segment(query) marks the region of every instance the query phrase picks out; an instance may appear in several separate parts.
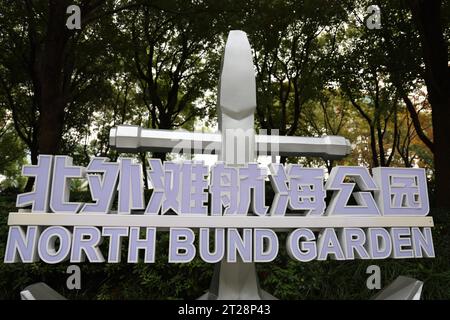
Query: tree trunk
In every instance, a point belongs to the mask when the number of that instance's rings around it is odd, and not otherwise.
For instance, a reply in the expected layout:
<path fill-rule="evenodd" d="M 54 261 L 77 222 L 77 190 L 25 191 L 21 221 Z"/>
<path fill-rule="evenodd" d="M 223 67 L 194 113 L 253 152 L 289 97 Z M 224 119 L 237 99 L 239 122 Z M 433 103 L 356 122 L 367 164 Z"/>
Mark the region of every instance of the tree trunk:
<path fill-rule="evenodd" d="M 66 1 L 58 0 L 50 0 L 48 8 L 48 27 L 46 36 L 42 51 L 39 58 L 38 69 L 39 80 L 41 85 L 41 106 L 39 122 L 39 154 L 56 154 L 59 152 L 64 125 L 64 111 L 66 103 L 63 88 L 65 53 L 66 46 L 68 39 L 68 34 L 65 22 L 67 17 L 66 12 L 67 5 Z"/>
<path fill-rule="evenodd" d="M 140 152 L 139 155 L 142 165 L 143 175 L 143 179 L 145 191 L 149 189 L 148 180 L 147 163 L 146 152 Z"/>
<path fill-rule="evenodd" d="M 372 156 L 372 168 L 378 167 L 380 166 L 378 158 L 378 154 L 377 150 L 376 139 L 375 128 L 373 124 L 369 123 L 370 133 L 370 144 Z"/>
<path fill-rule="evenodd" d="M 449 70 L 447 44 L 445 43 L 441 21 L 441 1 L 436 1 L 413 0 L 409 2 L 414 21 L 419 31 L 423 58 L 425 66 L 425 80 L 429 96 L 429 101 L 432 107 L 433 140 L 434 144 L 434 157 L 436 192 L 436 206 L 442 208 L 450 208 L 450 198 L 448 195 L 450 188 L 450 131 L 448 128 L 448 122 L 450 118 L 450 75 Z"/>
<path fill-rule="evenodd" d="M 31 154 L 30 156 L 32 165 L 36 165 L 38 161 L 38 152 L 37 148 L 32 146 L 33 147 L 30 147 Z M 32 177 L 29 177 L 25 186 L 24 192 L 31 192 L 34 184 L 34 180 L 36 180 Z"/>

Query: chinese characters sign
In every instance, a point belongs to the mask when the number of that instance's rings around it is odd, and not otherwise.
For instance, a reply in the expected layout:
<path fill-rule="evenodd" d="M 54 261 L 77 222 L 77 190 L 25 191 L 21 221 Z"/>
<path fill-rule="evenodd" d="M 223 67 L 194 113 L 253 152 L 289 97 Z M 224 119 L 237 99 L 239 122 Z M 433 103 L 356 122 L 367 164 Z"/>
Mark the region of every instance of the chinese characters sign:
<path fill-rule="evenodd" d="M 163 162 L 158 159 L 149 159 L 148 178 L 153 192 L 145 202 L 142 165 L 129 158 L 122 158 L 116 163 L 104 158 L 93 158 L 87 167 L 74 166 L 70 157 L 41 155 L 37 165 L 24 166 L 23 175 L 35 178 L 34 191 L 18 195 L 16 207 L 31 209 L 9 215 L 10 230 L 4 262 L 33 262 L 40 259 L 48 263 L 58 263 L 65 260 L 118 263 L 121 259 L 122 240 L 128 239 L 127 262 L 138 263 L 141 251 L 144 262 L 154 262 L 157 229 L 170 230 L 169 262 L 190 262 L 197 254 L 206 262 L 215 263 L 225 258 L 230 262 L 235 262 L 238 255 L 246 262 L 270 262 L 278 255 L 279 247 L 276 231 L 289 231 L 286 248 L 291 257 L 299 261 L 324 260 L 331 258 L 340 260 L 360 258 L 367 259 L 434 257 L 434 252 L 431 231 L 432 219 L 428 217 L 429 207 L 425 171 L 417 168 L 374 168 L 372 176 L 365 167 L 334 167 L 326 180 L 323 169 L 307 168 L 293 164 L 288 165 L 272 164 L 267 168 L 251 163 L 238 167 L 218 162 L 210 168 L 200 161 Z M 87 179 L 92 201 L 86 203 L 70 202 L 70 179 Z M 273 200 L 269 204 L 265 196 L 269 183 L 274 191 Z M 109 238 L 108 246 L 102 245 L 103 238 Z M 210 251 L 210 240 L 216 245 Z"/>

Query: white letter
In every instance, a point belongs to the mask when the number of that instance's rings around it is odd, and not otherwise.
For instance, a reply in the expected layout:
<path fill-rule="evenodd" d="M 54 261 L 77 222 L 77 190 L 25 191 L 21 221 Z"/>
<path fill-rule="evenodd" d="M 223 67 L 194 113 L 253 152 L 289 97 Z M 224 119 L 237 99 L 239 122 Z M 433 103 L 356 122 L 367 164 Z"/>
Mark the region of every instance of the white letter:
<path fill-rule="evenodd" d="M 28 226 L 26 236 L 21 226 L 11 226 L 9 230 L 4 261 L 4 263 L 13 263 L 21 261 L 25 263 L 30 263 L 38 261 L 37 247 L 37 243 L 39 238 L 39 230 L 37 226 Z"/>
<path fill-rule="evenodd" d="M 276 257 L 278 253 L 279 247 L 278 242 L 278 238 L 276 234 L 273 230 L 267 229 L 254 229 L 254 262 L 269 262 L 273 261 Z M 264 240 L 267 239 L 268 243 L 267 249 L 264 251 Z"/>
<path fill-rule="evenodd" d="M 193 260 L 195 256 L 196 250 L 193 244 L 195 237 L 194 233 L 191 229 L 187 228 L 171 228 L 170 231 L 169 257 L 169 263 L 187 263 Z M 183 250 L 185 252 L 179 252 Z"/>
<path fill-rule="evenodd" d="M 335 232 L 333 228 L 325 228 L 319 236 L 318 243 L 318 249 L 319 253 L 318 256 L 318 260 L 326 260 L 327 256 L 331 253 L 336 260 L 345 260 L 344 254 L 341 247 Z"/>
<path fill-rule="evenodd" d="M 75 226 L 73 230 L 73 241 L 71 257 L 70 262 L 84 262 L 87 256 L 89 262 L 100 263 L 105 261 L 105 260 L 99 248 L 98 247 L 101 243 L 103 239 L 100 232 L 98 228 L 94 227 L 80 227 Z M 84 236 L 88 236 L 87 240 Z"/>
<path fill-rule="evenodd" d="M 300 228 L 295 230 L 288 236 L 286 244 L 289 256 L 292 258 L 302 262 L 306 262 L 311 261 L 317 257 L 317 250 L 314 233 L 309 229 Z M 299 247 L 299 239 L 304 238 L 308 241 L 302 241 Z"/>
<path fill-rule="evenodd" d="M 156 232 L 155 228 L 146 228 L 146 239 L 139 239 L 139 235 L 140 227 L 131 227 L 130 230 L 129 242 L 128 255 L 128 263 L 138 263 L 138 250 L 141 249 L 145 250 L 145 256 L 144 263 L 153 263 L 155 259 L 155 248 Z"/>

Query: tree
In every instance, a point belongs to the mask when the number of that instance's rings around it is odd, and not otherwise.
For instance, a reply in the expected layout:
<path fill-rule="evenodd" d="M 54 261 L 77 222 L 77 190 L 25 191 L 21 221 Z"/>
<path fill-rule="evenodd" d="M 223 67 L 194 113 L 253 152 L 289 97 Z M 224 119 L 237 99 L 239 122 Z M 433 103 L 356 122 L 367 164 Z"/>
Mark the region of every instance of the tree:
<path fill-rule="evenodd" d="M 450 75 L 448 62 L 449 20 L 450 7 L 448 2 L 415 0 L 407 2 L 378 3 L 383 13 L 383 27 L 378 33 L 383 45 L 376 50 L 383 51 L 388 59 L 386 65 L 390 74 L 390 79 L 396 88 L 398 95 L 403 101 L 410 115 L 415 130 L 421 141 L 433 152 L 434 160 L 434 175 L 436 187 L 436 198 L 438 207 L 450 207 L 450 200 L 446 193 L 450 186 L 450 170 L 448 166 L 450 159 L 450 135 L 446 121 L 449 115 L 450 96 L 449 92 L 450 84 Z M 433 126 L 432 135 L 428 133 L 421 122 L 419 113 L 411 98 L 421 90 L 425 84 L 432 111 L 432 122 Z"/>
<path fill-rule="evenodd" d="M 2 99 L 0 95 L 0 176 L 0 190 L 11 188 L 18 190 L 23 189 L 25 180 L 21 175 L 21 166 L 26 162 L 26 157 L 25 146 L 18 137 L 14 129 L 13 123 L 11 119 L 11 113 L 3 106 L 8 103 Z"/>
<path fill-rule="evenodd" d="M 397 115 L 399 107 L 399 98 L 393 85 L 389 78 L 389 73 L 386 67 L 386 55 L 382 48 L 383 44 L 377 33 L 353 22 L 347 27 L 346 36 L 341 40 L 345 44 L 335 62 L 335 76 L 338 80 L 342 90 L 369 128 L 369 144 L 372 157 L 370 167 L 389 166 L 394 158 L 398 138 L 397 121 Z"/>
<path fill-rule="evenodd" d="M 420 42 L 422 50 L 422 56 L 425 67 L 424 79 L 427 87 L 428 95 L 432 110 L 433 136 L 434 159 L 436 190 L 436 199 L 438 207 L 450 208 L 450 198 L 447 193 L 450 188 L 450 133 L 448 127 L 448 119 L 450 119 L 450 74 L 448 45 L 444 36 L 444 17 L 448 19 L 449 5 L 442 7 L 442 1 L 435 0 L 431 1 L 411 0 L 409 4 L 413 19 L 420 35 Z"/>
<path fill-rule="evenodd" d="M 119 20 L 119 27 L 129 39 L 127 43 L 130 49 L 129 60 L 133 64 L 129 66 L 131 80 L 139 89 L 138 96 L 148 112 L 146 119 L 141 119 L 145 126 L 152 128 L 168 129 L 192 126 L 195 119 L 205 113 L 206 106 L 197 105 L 197 100 L 203 98 L 206 92 L 216 85 L 216 77 L 219 66 L 218 53 L 214 50 L 217 32 L 214 26 L 214 21 L 209 13 L 202 11 L 204 4 L 197 5 L 193 2 L 175 1 L 164 5 L 157 11 L 142 5 Z M 156 154 L 155 156 L 165 159 L 165 154 Z M 141 156 L 144 164 L 145 155 Z"/>
<path fill-rule="evenodd" d="M 107 56 L 104 51 L 113 40 L 107 35 L 114 35 L 115 31 L 111 29 L 112 13 L 124 9 L 110 0 L 92 0 L 82 1 L 80 5 L 82 16 L 81 30 L 69 30 L 66 26 L 66 9 L 72 3 L 67 0 L 54 0 L 34 2 L 27 0 L 23 0 L 12 6 L 3 0 L 0 5 L 5 14 L 0 16 L 1 30 L 1 39 L 3 51 L 0 57 L 0 66 L 2 73 L 0 88 L 8 98 L 8 108 L 12 110 L 15 127 L 20 137 L 30 149 L 32 162 L 35 163 L 38 153 L 56 154 L 61 150 L 63 133 L 67 130 L 66 122 L 68 114 L 75 109 L 80 114 L 81 105 L 74 103 L 76 99 L 85 96 L 85 91 L 99 86 L 98 80 L 104 78 L 104 67 L 108 65 Z M 101 31 L 109 28 L 107 33 Z"/>
<path fill-rule="evenodd" d="M 327 83 L 329 74 L 326 66 L 336 52 L 336 37 L 346 13 L 341 5 L 323 1 L 321 7 L 317 2 L 305 1 L 294 1 L 281 4 L 270 1 L 265 1 L 249 12 L 253 12 L 243 22 L 247 29 L 251 27 L 250 38 L 253 47 L 257 74 L 257 119 L 261 127 L 265 129 L 278 129 L 280 135 L 286 135 L 305 134 L 307 130 L 300 126 L 303 106 L 310 100 L 316 98 Z M 258 21 L 262 19 L 265 23 L 255 24 L 251 21 Z"/>
<path fill-rule="evenodd" d="M 306 136 L 320 137 L 324 135 L 340 135 L 345 137 L 354 142 L 358 139 L 358 135 L 362 133 L 359 129 L 357 133 L 353 128 L 356 126 L 360 128 L 364 127 L 356 123 L 360 120 L 347 97 L 339 89 L 325 88 L 315 99 L 308 102 L 304 105 L 302 126 L 307 129 Z M 362 154 L 361 150 L 355 148 L 354 152 L 344 159 L 339 161 L 339 163 L 356 163 L 361 162 Z M 309 165 L 318 166 L 325 164 L 329 174 L 333 166 L 338 162 L 335 160 L 323 160 L 318 162 L 316 161 L 308 163 Z M 370 158 L 367 162 L 370 163 Z"/>
<path fill-rule="evenodd" d="M 416 130 L 414 128 L 414 123 L 409 112 L 406 110 L 398 114 L 398 119 L 399 117 L 397 128 L 398 132 L 398 136 L 396 149 L 401 159 L 400 165 L 407 167 L 412 167 L 417 164 L 422 168 L 428 169 L 432 172 L 433 168 L 433 155 L 430 149 L 426 146 L 418 135 Z M 413 105 L 415 110 L 418 110 L 417 115 L 423 131 L 429 135 L 430 135 L 432 130 L 431 119 L 431 109 L 422 96 L 418 98 L 416 103 L 414 98 L 410 100 Z"/>

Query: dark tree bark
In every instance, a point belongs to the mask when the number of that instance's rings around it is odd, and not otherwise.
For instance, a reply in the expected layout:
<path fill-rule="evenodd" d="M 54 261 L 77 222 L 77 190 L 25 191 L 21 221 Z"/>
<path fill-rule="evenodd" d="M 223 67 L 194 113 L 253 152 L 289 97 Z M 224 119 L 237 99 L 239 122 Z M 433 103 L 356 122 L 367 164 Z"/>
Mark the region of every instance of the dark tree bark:
<path fill-rule="evenodd" d="M 434 153 L 434 148 L 433 141 L 430 140 L 425 133 L 421 125 L 418 112 L 416 110 L 412 102 L 406 94 L 402 92 L 402 98 L 405 103 L 406 106 L 409 114 L 410 114 L 413 124 L 418 136 L 421 140 L 430 150 L 430 151 Z"/>
<path fill-rule="evenodd" d="M 68 2 L 64 0 L 50 0 L 48 8 L 48 24 L 47 35 L 45 39 L 43 50 L 38 60 L 37 71 L 40 82 L 41 95 L 39 127 L 39 153 L 44 154 L 58 154 L 60 147 L 64 124 L 64 111 L 66 103 L 64 95 L 64 68 L 65 52 L 69 36 L 65 23 L 67 18 L 66 13 Z"/>
<path fill-rule="evenodd" d="M 422 50 L 422 54 L 425 67 L 425 82 L 427 86 L 429 101 L 432 107 L 433 140 L 436 191 L 436 206 L 444 208 L 450 208 L 450 198 L 447 193 L 450 191 L 450 132 L 448 124 L 450 117 L 450 75 L 448 61 L 448 49 L 444 39 L 441 21 L 441 1 L 435 0 L 410 0 L 409 3 L 414 21 L 419 31 Z"/>
<path fill-rule="evenodd" d="M 143 175 L 143 179 L 145 191 L 149 189 L 148 180 L 147 165 L 147 161 L 146 152 L 140 152 L 139 155 L 142 165 Z"/>

